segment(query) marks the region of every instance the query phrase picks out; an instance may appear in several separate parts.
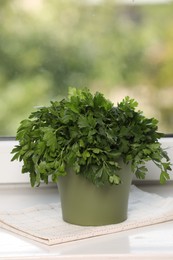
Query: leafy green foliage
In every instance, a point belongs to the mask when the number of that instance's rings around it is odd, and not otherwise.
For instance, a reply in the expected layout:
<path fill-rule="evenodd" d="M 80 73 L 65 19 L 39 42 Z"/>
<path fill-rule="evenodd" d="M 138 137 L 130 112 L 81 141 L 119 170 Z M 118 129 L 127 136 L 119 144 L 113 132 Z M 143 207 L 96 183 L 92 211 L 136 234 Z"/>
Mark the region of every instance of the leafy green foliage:
<path fill-rule="evenodd" d="M 169 159 L 166 152 L 162 149 L 158 140 L 164 135 L 157 132 L 157 120 L 153 118 L 147 119 L 141 111 L 135 111 L 138 105 L 136 101 L 126 96 L 116 107 L 100 93 L 92 95 L 88 89 L 79 89 L 71 88 L 67 99 L 64 99 L 59 102 L 55 101 L 48 107 L 43 107 L 34 112 L 32 112 L 28 119 L 22 121 L 18 129 L 16 138 L 20 143 L 11 151 L 14 155 L 12 160 L 22 160 L 23 164 L 22 173 L 30 172 L 31 186 L 39 185 L 41 180 L 48 184 L 49 176 L 51 176 L 54 182 L 58 182 L 58 177 L 66 175 L 68 167 L 72 167 L 76 173 L 81 175 L 98 186 L 106 184 L 113 184 L 117 185 L 121 183 L 121 177 L 119 174 L 120 165 L 119 163 L 122 158 L 125 164 L 131 164 L 132 170 L 138 178 L 144 179 L 147 171 L 145 163 L 151 159 L 160 169 L 160 182 L 163 183 L 170 178 L 168 172 L 171 168 Z"/>
<path fill-rule="evenodd" d="M 74 0 L 40 1 L 38 5 L 32 5 L 28 8 L 26 2 L 30 0 L 21 1 L 17 0 L 0 0 L 0 33 L 1 37 L 0 46 L 0 108 L 2 112 L 0 116 L 0 135 L 14 136 L 19 121 L 27 115 L 35 105 L 47 104 L 48 100 L 59 95 L 61 97 L 67 94 L 67 86 L 72 85 L 77 86 L 86 85 L 90 88 L 98 89 L 104 85 L 106 86 L 105 93 L 110 90 L 118 92 L 123 85 L 127 94 L 131 86 L 130 91 L 141 94 L 141 86 L 145 86 L 146 95 L 144 97 L 155 115 L 155 110 L 160 116 L 160 129 L 165 132 L 172 133 L 173 125 L 172 121 L 173 101 L 166 98 L 171 96 L 173 81 L 172 73 L 173 55 L 172 41 L 173 35 L 173 17 L 172 13 L 173 5 L 172 1 L 155 5 L 146 4 L 136 5 L 117 4 L 115 0 L 99 1 L 96 5 L 89 1 Z M 158 98 L 163 96 L 164 92 L 166 103 L 158 101 Z M 146 93 L 154 93 L 149 95 Z"/>

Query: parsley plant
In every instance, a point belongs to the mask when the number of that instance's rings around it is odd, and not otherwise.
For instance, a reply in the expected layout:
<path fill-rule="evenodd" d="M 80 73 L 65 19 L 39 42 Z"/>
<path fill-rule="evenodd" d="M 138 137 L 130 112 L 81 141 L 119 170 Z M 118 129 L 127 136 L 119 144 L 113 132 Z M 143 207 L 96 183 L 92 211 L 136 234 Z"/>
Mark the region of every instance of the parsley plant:
<path fill-rule="evenodd" d="M 47 184 L 50 176 L 54 182 L 57 182 L 59 176 L 65 176 L 67 173 L 67 168 L 72 167 L 76 173 L 81 175 L 86 178 L 97 186 L 108 184 L 121 184 L 121 177 L 118 173 L 120 168 L 119 160 L 123 160 L 125 164 L 131 164 L 132 171 L 140 179 L 144 179 L 147 171 L 146 162 L 152 160 L 160 169 L 160 183 L 165 183 L 170 177 L 168 172 L 171 168 L 170 160 L 166 152 L 162 148 L 158 140 L 164 135 L 157 132 L 158 128 L 158 121 L 153 118 L 146 118 L 141 111 L 136 111 L 138 104 L 135 100 L 125 97 L 116 107 L 99 92 L 92 95 L 88 89 L 81 89 L 70 88 L 68 98 L 60 101 L 52 101 L 50 107 L 43 107 L 30 114 L 29 118 L 22 121 L 17 131 L 16 139 L 20 143 L 11 151 L 14 155 L 12 160 L 16 160 L 23 161 L 22 173 L 30 173 L 31 186 L 39 185 L 42 180 Z"/>

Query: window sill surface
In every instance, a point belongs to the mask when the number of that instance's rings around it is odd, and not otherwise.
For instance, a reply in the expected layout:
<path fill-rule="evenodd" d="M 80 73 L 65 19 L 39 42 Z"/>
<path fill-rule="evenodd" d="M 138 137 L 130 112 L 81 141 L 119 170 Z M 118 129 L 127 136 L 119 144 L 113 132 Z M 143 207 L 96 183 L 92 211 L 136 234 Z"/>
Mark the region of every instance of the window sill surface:
<path fill-rule="evenodd" d="M 75 260 L 84 259 L 88 260 L 97 259 L 168 259 L 173 259 L 173 221 L 166 223 L 135 229 L 114 234 L 108 235 L 62 244 L 55 246 L 46 246 L 41 244 L 14 234 L 10 232 L 0 229 L 0 259 L 6 260 L 43 259 L 56 259 L 60 260 L 65 259 Z M 55 185 L 44 186 L 37 188 L 32 188 L 27 184 L 4 185 L 0 184 L 0 210 L 14 210 L 29 207 L 37 204 L 56 203 L 59 199 L 58 191 Z M 165 185 L 151 184 L 140 184 L 138 187 L 145 191 L 156 193 L 162 196 L 168 197 L 169 196 L 173 197 L 173 183 L 170 182 Z"/>

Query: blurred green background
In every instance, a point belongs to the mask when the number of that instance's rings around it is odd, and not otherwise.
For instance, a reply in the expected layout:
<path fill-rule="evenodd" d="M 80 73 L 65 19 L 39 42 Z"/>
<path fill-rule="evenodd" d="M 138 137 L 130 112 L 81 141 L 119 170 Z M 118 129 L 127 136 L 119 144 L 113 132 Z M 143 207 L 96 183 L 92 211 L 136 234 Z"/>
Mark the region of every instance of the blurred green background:
<path fill-rule="evenodd" d="M 168 133 L 173 133 L 173 7 L 173 3 L 159 4 L 150 4 L 140 5 L 131 0 L 129 4 L 117 4 L 112 0 L 98 1 L 84 0 L 0 0 L 0 136 L 15 136 L 19 122 L 30 114 L 37 106 L 48 105 L 50 100 L 60 99 L 67 95 L 67 91 L 69 86 L 90 88 L 93 92 L 100 91 L 104 93 L 106 97 L 112 100 L 115 104 L 127 95 L 136 99 L 139 104 L 139 108 L 143 110 L 146 116 L 156 117 L 159 121 L 159 130 Z"/>

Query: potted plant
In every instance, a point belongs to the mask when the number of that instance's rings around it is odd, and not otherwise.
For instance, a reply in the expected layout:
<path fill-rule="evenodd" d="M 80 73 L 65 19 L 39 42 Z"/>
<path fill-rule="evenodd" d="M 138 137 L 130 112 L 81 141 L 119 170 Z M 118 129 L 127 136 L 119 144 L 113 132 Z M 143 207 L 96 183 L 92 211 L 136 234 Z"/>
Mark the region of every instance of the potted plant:
<path fill-rule="evenodd" d="M 165 150 L 163 150 L 158 140 L 164 135 L 158 132 L 158 121 L 153 118 L 146 118 L 141 111 L 135 111 L 138 105 L 135 100 L 125 97 L 116 107 L 99 92 L 92 95 L 88 89 L 81 89 L 70 88 L 68 98 L 60 101 L 52 101 L 50 107 L 42 107 L 30 114 L 29 118 L 22 121 L 17 131 L 16 139 L 20 143 L 11 151 L 14 155 L 12 160 L 16 160 L 23 161 L 22 173 L 29 173 L 32 187 L 40 185 L 41 181 L 48 183 L 49 179 L 58 184 L 61 199 L 63 219 L 68 222 L 81 225 L 102 225 L 116 223 L 124 221 L 127 217 L 127 211 L 129 191 L 133 173 L 140 179 L 144 179 L 147 172 L 146 162 L 152 160 L 160 169 L 160 183 L 164 183 L 170 178 L 169 171 L 171 168 L 170 160 Z"/>

